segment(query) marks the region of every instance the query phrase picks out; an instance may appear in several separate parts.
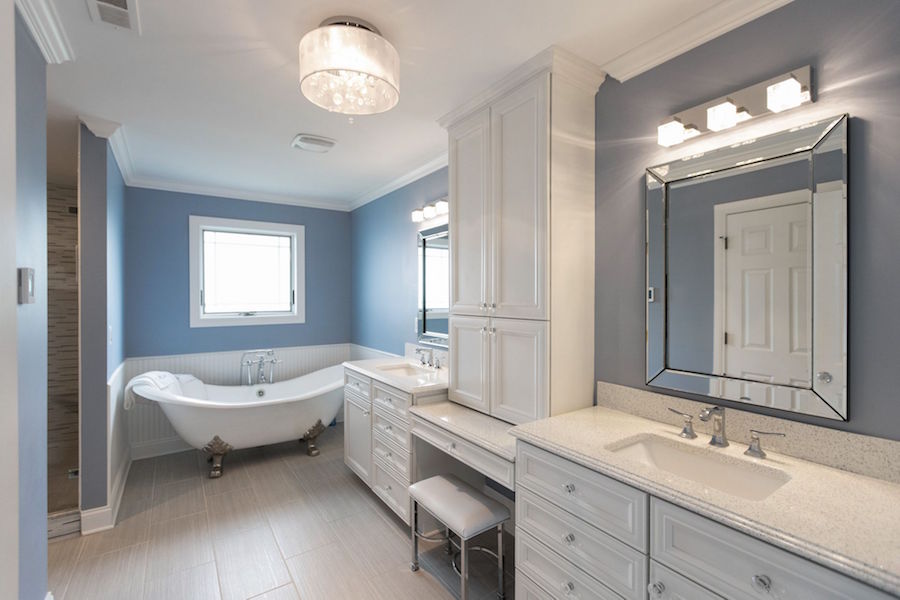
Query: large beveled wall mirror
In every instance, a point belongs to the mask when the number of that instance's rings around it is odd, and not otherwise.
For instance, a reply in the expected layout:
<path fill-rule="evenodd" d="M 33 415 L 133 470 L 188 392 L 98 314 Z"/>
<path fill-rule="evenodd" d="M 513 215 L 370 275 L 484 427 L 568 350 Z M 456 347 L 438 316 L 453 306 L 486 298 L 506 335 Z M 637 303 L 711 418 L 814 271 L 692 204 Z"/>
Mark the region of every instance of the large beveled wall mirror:
<path fill-rule="evenodd" d="M 418 232 L 418 268 L 419 276 L 417 329 L 419 342 L 446 348 L 448 337 L 449 301 L 449 248 L 448 225 L 444 224 Z"/>
<path fill-rule="evenodd" d="M 847 116 L 843 115 L 648 169 L 646 174 L 647 278 L 647 382 L 653 386 L 835 419 L 848 419 L 847 376 Z"/>

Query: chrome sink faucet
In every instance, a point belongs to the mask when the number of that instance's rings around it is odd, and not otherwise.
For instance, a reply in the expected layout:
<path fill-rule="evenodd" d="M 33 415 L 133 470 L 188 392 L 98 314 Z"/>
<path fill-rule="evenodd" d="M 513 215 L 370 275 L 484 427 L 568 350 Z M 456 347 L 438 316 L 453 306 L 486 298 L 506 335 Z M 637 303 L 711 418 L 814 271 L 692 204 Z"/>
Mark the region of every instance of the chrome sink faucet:
<path fill-rule="evenodd" d="M 417 347 L 415 350 L 416 355 L 419 356 L 421 364 L 429 366 L 435 366 L 434 361 L 434 350 L 430 348 Z M 427 353 L 428 359 L 425 358 Z"/>
<path fill-rule="evenodd" d="M 725 408 L 718 406 L 704 408 L 700 413 L 699 417 L 701 421 L 706 422 L 712 419 L 713 423 L 713 430 L 711 439 L 709 444 L 718 447 L 727 447 L 729 443 L 726 436 L 725 419 Z"/>

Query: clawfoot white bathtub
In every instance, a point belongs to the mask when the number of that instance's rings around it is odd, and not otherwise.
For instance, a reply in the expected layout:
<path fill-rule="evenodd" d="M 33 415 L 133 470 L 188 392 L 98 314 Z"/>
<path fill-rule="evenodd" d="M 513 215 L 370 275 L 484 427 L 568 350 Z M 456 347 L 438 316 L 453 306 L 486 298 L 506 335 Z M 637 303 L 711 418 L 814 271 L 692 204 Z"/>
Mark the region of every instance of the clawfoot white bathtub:
<path fill-rule="evenodd" d="M 164 372 L 152 372 L 137 376 L 129 382 L 126 392 L 158 403 L 178 434 L 191 446 L 204 450 L 212 456 L 211 478 L 220 476 L 222 458 L 231 450 L 283 442 L 295 439 L 306 441 L 308 455 L 318 455 L 314 440 L 337 415 L 342 405 L 343 393 L 343 369 L 340 364 L 283 382 L 233 386 L 208 385 L 191 375 L 175 375 Z"/>

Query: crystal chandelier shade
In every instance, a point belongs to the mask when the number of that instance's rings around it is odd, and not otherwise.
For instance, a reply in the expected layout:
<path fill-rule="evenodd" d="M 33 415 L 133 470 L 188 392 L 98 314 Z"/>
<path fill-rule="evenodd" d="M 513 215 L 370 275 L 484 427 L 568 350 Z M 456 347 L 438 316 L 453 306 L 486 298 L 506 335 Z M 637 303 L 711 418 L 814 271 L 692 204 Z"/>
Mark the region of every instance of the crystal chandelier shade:
<path fill-rule="evenodd" d="M 307 33 L 299 42 L 300 78 L 300 87 L 304 96 L 316 105 L 329 111 L 352 115 L 364 115 L 384 112 L 394 107 L 399 102 L 399 57 L 396 49 L 370 26 L 341 16 L 339 21 L 329 24 L 333 19 L 326 20 L 320 27 Z"/>

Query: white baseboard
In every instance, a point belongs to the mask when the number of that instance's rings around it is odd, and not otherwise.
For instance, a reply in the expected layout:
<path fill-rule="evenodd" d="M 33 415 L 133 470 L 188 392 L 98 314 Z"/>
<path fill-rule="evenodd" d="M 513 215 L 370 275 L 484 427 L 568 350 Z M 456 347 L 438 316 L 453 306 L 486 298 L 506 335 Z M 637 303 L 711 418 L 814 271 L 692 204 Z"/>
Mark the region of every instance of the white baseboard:
<path fill-rule="evenodd" d="M 109 501 L 112 511 L 113 524 L 117 523 L 117 518 L 122 498 L 124 494 L 126 483 L 132 460 L 129 458 L 122 462 L 122 466 L 116 476 L 111 487 L 111 492 Z"/>
<path fill-rule="evenodd" d="M 81 529 L 82 535 L 87 535 L 107 530 L 113 528 L 115 524 L 115 520 L 112 507 L 108 505 L 100 507 L 81 511 Z"/>
<path fill-rule="evenodd" d="M 138 460 L 176 453 L 191 449 L 192 447 L 179 437 L 170 437 L 167 438 L 134 444 L 131 447 L 131 460 Z"/>

